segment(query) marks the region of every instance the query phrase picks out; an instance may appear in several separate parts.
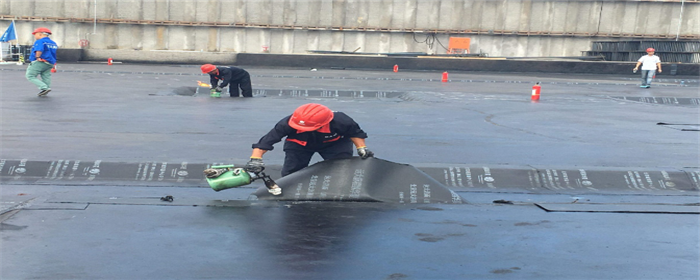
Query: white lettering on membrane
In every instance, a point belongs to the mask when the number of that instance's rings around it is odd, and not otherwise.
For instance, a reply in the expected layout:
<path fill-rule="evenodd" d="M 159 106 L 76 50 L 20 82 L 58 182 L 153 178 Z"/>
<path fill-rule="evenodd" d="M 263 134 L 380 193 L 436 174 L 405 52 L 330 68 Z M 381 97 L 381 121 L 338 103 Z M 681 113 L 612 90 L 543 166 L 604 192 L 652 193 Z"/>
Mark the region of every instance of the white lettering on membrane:
<path fill-rule="evenodd" d="M 330 175 L 325 175 L 324 178 L 321 189 L 322 190 L 320 193 L 320 197 L 323 198 L 327 197 L 327 191 L 329 190 L 331 177 Z"/>
<path fill-rule="evenodd" d="M 423 188 L 424 203 L 432 203 L 430 202 L 431 194 L 431 190 L 430 185 L 424 183 Z"/>
<path fill-rule="evenodd" d="M 298 200 L 301 196 L 301 191 L 303 188 L 303 183 L 299 183 L 297 186 L 295 195 L 295 199 Z"/>
<path fill-rule="evenodd" d="M 152 180 L 154 176 L 157 165 L 157 163 L 153 163 L 151 167 L 150 173 L 149 174 L 148 181 L 152 181 Z"/>
<path fill-rule="evenodd" d="M 164 180 L 166 169 L 167 171 L 167 162 L 163 162 L 161 165 L 160 172 L 158 176 L 158 181 L 160 181 Z"/>
<path fill-rule="evenodd" d="M 62 180 L 68 167 L 70 163 L 70 160 L 65 160 L 63 165 L 59 174 L 58 180 Z"/>
<path fill-rule="evenodd" d="M 410 203 L 417 203 L 417 192 L 418 194 L 417 186 L 416 184 L 410 184 Z"/>
<path fill-rule="evenodd" d="M 455 192 L 451 190 L 450 189 L 451 196 L 452 194 L 452 199 L 453 203 L 462 203 L 462 200 L 460 196 Z"/>
<path fill-rule="evenodd" d="M 587 174 L 585 170 L 583 169 L 579 169 L 579 170 L 581 177 L 582 180 L 589 180 L 589 177 L 588 179 Z"/>
<path fill-rule="evenodd" d="M 352 198 L 358 198 L 360 197 L 361 189 L 364 177 L 364 170 L 362 169 L 356 169 L 352 180 L 352 183 L 349 197 Z"/>
<path fill-rule="evenodd" d="M 318 179 L 318 176 L 316 175 L 312 175 L 310 179 L 309 185 L 307 190 L 307 194 L 306 195 L 307 199 L 311 199 L 313 197 L 317 183 Z"/>
<path fill-rule="evenodd" d="M 68 178 L 70 180 L 74 179 L 75 173 L 78 169 L 79 165 L 81 161 L 80 160 L 76 160 L 73 165 L 71 173 Z"/>
<path fill-rule="evenodd" d="M 90 176 L 88 178 L 89 181 L 91 181 L 95 179 L 98 174 L 99 176 L 100 171 L 99 166 L 100 168 L 101 160 L 96 160 L 93 165 L 90 169 L 89 172 Z"/>
<path fill-rule="evenodd" d="M 565 183 L 567 188 L 571 189 L 575 189 L 570 185 L 570 182 L 567 171 L 561 171 L 562 175 L 562 177 Z"/>
<path fill-rule="evenodd" d="M 649 185 L 650 188 L 655 189 L 657 189 L 654 187 L 654 183 L 649 173 L 648 172 L 644 172 L 644 178 Z"/>
<path fill-rule="evenodd" d="M 457 166 L 456 171 L 457 182 L 460 187 L 464 187 L 462 177 L 461 170 L 462 169 L 458 167 Z"/>
<path fill-rule="evenodd" d="M 467 182 L 468 186 L 473 188 L 474 186 L 472 179 L 472 176 L 470 168 L 465 168 L 465 175 L 467 179 Z"/>

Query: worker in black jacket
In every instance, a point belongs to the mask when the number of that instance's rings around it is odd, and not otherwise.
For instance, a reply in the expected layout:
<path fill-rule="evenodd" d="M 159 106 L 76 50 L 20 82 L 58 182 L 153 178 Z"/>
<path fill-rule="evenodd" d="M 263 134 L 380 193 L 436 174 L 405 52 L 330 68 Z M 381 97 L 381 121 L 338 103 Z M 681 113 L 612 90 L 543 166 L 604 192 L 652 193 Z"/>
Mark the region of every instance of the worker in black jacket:
<path fill-rule="evenodd" d="M 309 103 L 301 106 L 291 115 L 280 120 L 273 129 L 260 139 L 258 143 L 252 145 L 253 151 L 250 159 L 245 168 L 249 172 L 261 172 L 264 168 L 262 157 L 264 153 L 273 149 L 273 145 L 286 137 L 284 146 L 285 156 L 284 164 L 282 168 L 282 177 L 307 167 L 314 153 L 319 153 L 324 160 L 352 157 L 353 153 L 352 149 L 354 144 L 360 157 L 364 159 L 375 156 L 372 152 L 366 148 L 365 141 L 367 135 L 353 119 L 344 113 L 340 112 L 334 112 L 325 106 L 320 104 Z"/>
<path fill-rule="evenodd" d="M 252 97 L 252 89 L 250 75 L 246 70 L 237 67 L 229 66 L 217 66 L 210 64 L 205 64 L 201 66 L 202 73 L 209 74 L 210 76 L 210 82 L 212 91 L 211 94 L 212 97 L 219 97 L 224 87 L 229 86 L 229 92 L 231 97 L 239 97 L 239 87 L 242 92 L 243 97 Z M 220 80 L 222 84 L 218 84 Z"/>

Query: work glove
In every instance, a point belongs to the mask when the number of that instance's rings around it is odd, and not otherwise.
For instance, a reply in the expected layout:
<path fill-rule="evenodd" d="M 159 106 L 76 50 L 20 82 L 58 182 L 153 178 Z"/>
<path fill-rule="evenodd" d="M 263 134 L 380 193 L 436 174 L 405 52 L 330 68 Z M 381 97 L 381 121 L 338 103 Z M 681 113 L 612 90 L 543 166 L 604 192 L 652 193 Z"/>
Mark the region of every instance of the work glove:
<path fill-rule="evenodd" d="M 357 148 L 358 155 L 363 159 L 366 159 L 370 157 L 374 157 L 374 153 L 371 151 L 365 146 Z"/>
<path fill-rule="evenodd" d="M 262 158 L 251 158 L 249 162 L 245 165 L 245 170 L 252 173 L 259 173 L 263 171 L 265 167 Z"/>

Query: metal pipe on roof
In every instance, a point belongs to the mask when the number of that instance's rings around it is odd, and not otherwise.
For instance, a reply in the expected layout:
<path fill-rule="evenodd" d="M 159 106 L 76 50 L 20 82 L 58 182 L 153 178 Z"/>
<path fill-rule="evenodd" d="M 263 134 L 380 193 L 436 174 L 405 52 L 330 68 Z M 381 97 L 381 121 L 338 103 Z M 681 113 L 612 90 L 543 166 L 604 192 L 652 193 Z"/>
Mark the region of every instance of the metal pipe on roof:
<path fill-rule="evenodd" d="M 675 40 L 678 41 L 679 39 L 681 26 L 682 24 L 682 19 L 683 11 L 685 0 L 682 0 L 681 5 L 680 13 L 679 17 L 679 21 L 678 26 L 676 38 Z"/>
<path fill-rule="evenodd" d="M 97 17 L 97 0 L 95 0 L 94 3 L 94 21 L 93 34 L 96 34 Z"/>

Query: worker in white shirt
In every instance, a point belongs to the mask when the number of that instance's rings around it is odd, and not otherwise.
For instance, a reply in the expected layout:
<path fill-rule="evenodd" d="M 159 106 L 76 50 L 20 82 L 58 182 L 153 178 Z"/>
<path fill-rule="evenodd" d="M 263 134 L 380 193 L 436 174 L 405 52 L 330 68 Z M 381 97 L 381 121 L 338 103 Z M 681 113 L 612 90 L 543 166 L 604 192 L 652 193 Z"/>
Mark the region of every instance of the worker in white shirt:
<path fill-rule="evenodd" d="M 650 88 L 652 80 L 658 68 L 658 72 L 661 74 L 662 70 L 659 56 L 654 55 L 655 49 L 649 47 L 646 51 L 648 55 L 642 56 L 638 61 L 633 71 L 636 72 L 639 68 L 640 64 L 642 66 L 641 71 L 641 76 L 642 82 L 640 88 Z"/>

